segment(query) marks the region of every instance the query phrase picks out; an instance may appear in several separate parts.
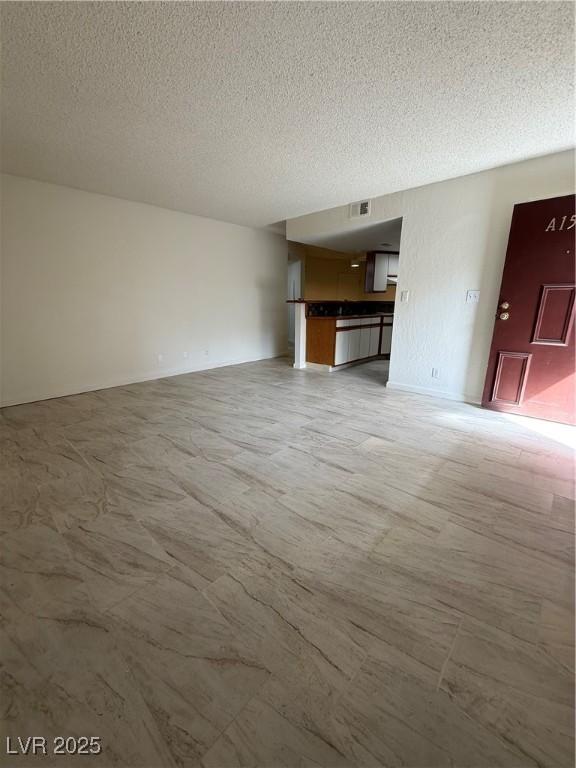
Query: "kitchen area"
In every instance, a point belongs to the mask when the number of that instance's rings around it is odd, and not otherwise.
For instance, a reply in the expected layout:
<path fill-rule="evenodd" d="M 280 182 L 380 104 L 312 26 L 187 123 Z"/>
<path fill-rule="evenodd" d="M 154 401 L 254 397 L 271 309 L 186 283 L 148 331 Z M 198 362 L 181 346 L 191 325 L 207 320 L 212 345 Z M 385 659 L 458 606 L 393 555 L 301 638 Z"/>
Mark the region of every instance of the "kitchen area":
<path fill-rule="evenodd" d="M 306 322 L 306 367 L 328 366 L 331 371 L 337 367 L 380 357 L 386 360 L 390 358 L 394 307 L 394 302 L 305 302 Z"/>
<path fill-rule="evenodd" d="M 392 346 L 396 285 L 398 278 L 400 237 L 402 219 L 382 224 L 376 230 L 332 238 L 329 243 L 309 244 L 289 242 L 289 274 L 300 276 L 299 284 L 293 279 L 289 281 L 289 311 L 292 317 L 291 330 L 293 341 L 294 368 L 309 368 L 331 372 L 370 361 L 382 361 L 382 375 L 386 378 Z"/>

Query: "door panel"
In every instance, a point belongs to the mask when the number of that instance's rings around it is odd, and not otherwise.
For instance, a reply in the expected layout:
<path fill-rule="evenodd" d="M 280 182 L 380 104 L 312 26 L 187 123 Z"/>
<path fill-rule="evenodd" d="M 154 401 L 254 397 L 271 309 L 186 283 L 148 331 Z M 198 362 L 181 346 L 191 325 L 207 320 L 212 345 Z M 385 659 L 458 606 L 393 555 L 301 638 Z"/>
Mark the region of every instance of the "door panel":
<path fill-rule="evenodd" d="M 575 282 L 574 242 L 576 230 L 575 195 L 516 205 L 513 214 L 482 404 L 487 408 L 556 421 L 575 424 L 575 392 L 574 312 Z"/>
<path fill-rule="evenodd" d="M 522 401 L 528 374 L 531 356 L 527 353 L 499 352 L 498 361 L 491 399 L 493 403 L 498 403 L 514 405 L 519 405 Z"/>
<path fill-rule="evenodd" d="M 574 286 L 568 285 L 543 285 L 538 310 L 535 329 L 532 342 L 538 344 L 555 344 L 566 346 L 569 333 L 573 324 L 574 314 Z"/>

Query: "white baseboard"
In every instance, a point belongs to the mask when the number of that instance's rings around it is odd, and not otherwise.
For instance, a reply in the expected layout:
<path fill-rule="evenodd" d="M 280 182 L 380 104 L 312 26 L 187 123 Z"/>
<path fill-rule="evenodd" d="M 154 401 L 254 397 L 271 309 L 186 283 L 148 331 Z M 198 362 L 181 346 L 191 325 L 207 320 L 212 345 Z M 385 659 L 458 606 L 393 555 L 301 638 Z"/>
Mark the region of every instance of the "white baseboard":
<path fill-rule="evenodd" d="M 264 360 L 285 357 L 284 353 L 210 363 L 179 368 L 173 368 L 160 371 L 147 372 L 131 377 L 121 377 L 117 379 L 109 380 L 95 384 L 85 385 L 61 391 L 38 393 L 21 398 L 4 399 L 0 401 L 0 408 L 13 406 L 70 396 L 112 388 L 162 379 L 185 374 L 192 373 Z"/>
<path fill-rule="evenodd" d="M 479 397 L 460 393 L 448 392 L 429 388 L 403 384 L 398 382 L 388 381 L 386 387 L 393 390 L 423 395 L 460 402 L 464 402 L 472 404 L 480 404 L 481 400 Z"/>
<path fill-rule="evenodd" d="M 389 360 L 383 356 L 377 356 L 369 358 L 356 360 L 354 360 L 348 363 L 339 364 L 334 366 L 326 364 L 321 364 L 309 362 L 306 362 L 299 365 L 296 364 L 292 367 L 299 369 L 306 369 L 324 372 L 333 372 L 361 365 L 366 362 L 370 362 L 377 360 L 386 364 L 389 365 Z"/>
<path fill-rule="evenodd" d="M 293 366 L 301 369 L 312 370 L 321 372 L 325 372 L 329 373 L 334 368 L 328 365 L 308 362 L 307 362 L 299 366 Z"/>

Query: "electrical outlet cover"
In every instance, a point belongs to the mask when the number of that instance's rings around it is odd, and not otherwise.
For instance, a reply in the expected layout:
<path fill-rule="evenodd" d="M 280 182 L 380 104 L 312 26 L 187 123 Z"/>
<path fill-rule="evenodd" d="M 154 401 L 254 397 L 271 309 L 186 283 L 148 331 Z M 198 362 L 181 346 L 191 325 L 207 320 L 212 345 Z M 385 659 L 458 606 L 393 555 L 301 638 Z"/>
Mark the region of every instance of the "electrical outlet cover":
<path fill-rule="evenodd" d="M 466 303 L 478 303 L 479 301 L 480 295 L 480 291 L 478 290 L 468 290 L 466 294 Z"/>

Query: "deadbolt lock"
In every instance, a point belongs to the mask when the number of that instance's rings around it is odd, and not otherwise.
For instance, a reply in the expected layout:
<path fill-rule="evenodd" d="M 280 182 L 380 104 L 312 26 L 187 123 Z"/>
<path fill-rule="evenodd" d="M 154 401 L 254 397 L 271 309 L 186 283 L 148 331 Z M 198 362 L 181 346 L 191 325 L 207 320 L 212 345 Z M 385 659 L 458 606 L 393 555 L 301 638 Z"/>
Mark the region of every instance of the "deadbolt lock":
<path fill-rule="evenodd" d="M 508 312 L 502 312 L 499 316 L 500 319 L 503 320 L 508 320 L 510 316 Z"/>
<path fill-rule="evenodd" d="M 509 309 L 510 305 L 509 302 L 505 301 L 500 304 L 500 308 L 504 310 L 505 310 Z"/>

